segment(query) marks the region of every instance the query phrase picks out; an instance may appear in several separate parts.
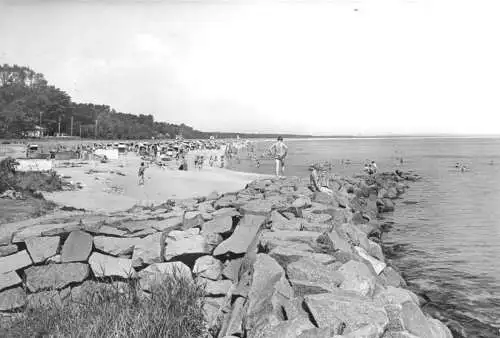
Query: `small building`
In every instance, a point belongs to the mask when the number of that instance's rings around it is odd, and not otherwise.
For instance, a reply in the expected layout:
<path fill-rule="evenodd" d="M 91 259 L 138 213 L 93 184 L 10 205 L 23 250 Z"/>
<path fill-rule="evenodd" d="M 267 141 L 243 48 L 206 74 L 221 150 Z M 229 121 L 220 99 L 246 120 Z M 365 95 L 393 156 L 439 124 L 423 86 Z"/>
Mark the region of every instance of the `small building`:
<path fill-rule="evenodd" d="M 41 136 L 46 135 L 46 128 L 41 127 L 37 125 L 35 125 L 32 130 L 25 131 L 24 134 L 25 137 L 38 138 L 43 137 Z"/>

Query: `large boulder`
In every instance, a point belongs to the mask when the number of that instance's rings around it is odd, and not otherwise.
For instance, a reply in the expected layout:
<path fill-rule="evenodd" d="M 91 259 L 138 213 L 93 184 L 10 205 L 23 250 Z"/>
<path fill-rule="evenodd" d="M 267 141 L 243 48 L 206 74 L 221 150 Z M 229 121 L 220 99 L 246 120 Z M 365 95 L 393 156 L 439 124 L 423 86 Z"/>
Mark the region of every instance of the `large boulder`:
<path fill-rule="evenodd" d="M 132 263 L 134 267 L 138 267 L 155 263 L 158 263 L 162 261 L 161 243 L 162 237 L 162 233 L 154 233 L 137 241 L 134 247 L 132 257 Z"/>
<path fill-rule="evenodd" d="M 353 249 L 350 243 L 338 234 L 336 230 L 333 230 L 329 232 L 325 232 L 318 237 L 318 243 L 325 246 L 330 252 L 339 251 L 347 253 L 354 253 Z"/>
<path fill-rule="evenodd" d="M 210 253 L 210 249 L 207 241 L 204 236 L 199 234 L 199 228 L 192 228 L 185 231 L 173 231 L 169 233 L 165 241 L 164 258 L 167 261 L 177 257 L 187 256 L 192 257 L 205 255 Z"/>
<path fill-rule="evenodd" d="M 44 261 L 48 258 L 56 254 L 59 246 L 60 241 L 60 237 L 34 237 L 25 240 L 26 246 L 31 257 L 34 263 L 40 263 Z"/>
<path fill-rule="evenodd" d="M 337 288 L 344 281 L 344 277 L 340 272 L 336 271 L 334 264 L 326 264 L 317 262 L 313 259 L 304 257 L 295 262 L 288 264 L 286 268 L 287 275 L 292 285 L 296 295 L 301 296 L 307 294 L 326 293 Z"/>
<path fill-rule="evenodd" d="M 328 263 L 335 259 L 332 256 L 325 254 L 299 250 L 285 246 L 279 246 L 272 249 L 268 254 L 277 261 L 285 270 L 287 266 L 292 263 L 300 260 L 303 258 L 307 258 L 312 260 L 317 263 L 322 264 Z"/>
<path fill-rule="evenodd" d="M 23 228 L 23 229 L 15 233 L 12 239 L 12 243 L 20 243 L 25 241 L 26 239 L 34 237 L 40 237 L 44 233 L 52 230 L 63 229 L 66 233 L 66 228 L 74 226 L 78 226 L 79 222 L 71 222 L 73 223 L 39 224 L 35 225 Z"/>
<path fill-rule="evenodd" d="M 4 289 L 8 288 L 21 283 L 22 281 L 16 271 L 9 271 L 11 272 L 1 273 L 0 276 L 0 291 Z"/>
<path fill-rule="evenodd" d="M 259 230 L 266 220 L 266 216 L 246 214 L 240 221 L 232 235 L 221 243 L 214 251 L 213 254 L 215 256 L 223 255 L 230 252 L 234 254 L 242 254 L 246 252 L 249 245 L 253 241 Z"/>
<path fill-rule="evenodd" d="M 95 251 L 89 258 L 89 263 L 95 276 L 97 277 L 114 276 L 125 278 L 131 278 L 135 277 L 136 273 L 132 266 L 132 260 L 124 258 L 119 258 L 112 256 L 104 255 Z"/>
<path fill-rule="evenodd" d="M 221 261 L 209 255 L 200 257 L 196 260 L 193 269 L 193 273 L 198 276 L 209 279 L 213 280 L 217 280 L 221 278 L 222 274 L 223 265 Z"/>
<path fill-rule="evenodd" d="M 240 211 L 245 215 L 251 215 L 270 216 L 274 203 L 273 201 L 267 200 L 253 200 L 241 206 Z"/>
<path fill-rule="evenodd" d="M 345 290 L 354 292 L 363 296 L 372 296 L 374 292 L 376 284 L 376 277 L 372 273 L 366 264 L 359 262 L 351 260 L 340 267 L 338 270 L 345 278 L 344 282 L 339 287 Z"/>
<path fill-rule="evenodd" d="M 26 285 L 31 292 L 35 292 L 46 289 L 61 289 L 72 283 L 76 283 L 81 282 L 87 278 L 89 274 L 89 269 L 87 264 L 81 263 L 67 263 L 65 264 L 53 264 L 38 266 L 33 266 L 25 270 L 26 280 Z"/>
<path fill-rule="evenodd" d="M 78 231 L 72 231 L 64 243 L 61 252 L 61 261 L 64 263 L 86 261 L 89 256 L 91 252 L 93 243 L 93 239 L 91 235 L 85 232 L 77 230 Z"/>
<path fill-rule="evenodd" d="M 432 338 L 436 336 L 434 336 L 426 316 L 423 313 L 419 306 L 412 301 L 407 301 L 402 304 L 401 313 L 401 317 L 403 324 L 404 328 L 409 332 L 419 337 L 428 337 Z"/>
<path fill-rule="evenodd" d="M 387 264 L 383 262 L 376 259 L 368 254 L 363 248 L 359 247 L 356 246 L 355 249 L 360 256 L 370 264 L 377 275 L 378 275 L 385 269 L 386 265 Z"/>
<path fill-rule="evenodd" d="M 138 274 L 140 285 L 141 288 L 146 291 L 150 291 L 155 282 L 161 281 L 161 278 L 177 277 L 184 278 L 192 281 L 192 277 L 191 272 L 188 266 L 181 262 L 169 262 L 165 263 L 155 263 L 140 271 Z"/>
<path fill-rule="evenodd" d="M 213 212 L 212 214 L 214 218 L 222 216 L 227 216 L 231 217 L 240 216 L 240 214 L 235 208 L 231 207 L 226 207 L 228 208 L 221 208 Z"/>
<path fill-rule="evenodd" d="M 9 244 L 7 245 L 0 245 L 0 257 L 7 256 L 17 252 L 18 250 L 18 249 L 17 245 L 13 244 Z"/>
<path fill-rule="evenodd" d="M 230 216 L 225 215 L 214 218 L 213 220 L 204 223 L 201 228 L 202 230 L 202 234 L 207 233 L 217 233 L 225 235 L 230 233 L 232 229 L 233 223 L 232 217 Z"/>
<path fill-rule="evenodd" d="M 234 282 L 238 282 L 238 273 L 240 269 L 242 262 L 243 258 L 234 258 L 236 259 L 231 259 L 226 261 L 223 268 L 222 273 L 223 277 L 224 277 Z"/>
<path fill-rule="evenodd" d="M 189 211 L 184 214 L 183 223 L 182 229 L 184 230 L 189 229 L 195 227 L 200 227 L 204 222 L 203 218 L 200 211 Z"/>
<path fill-rule="evenodd" d="M 226 296 L 231 288 L 232 284 L 233 283 L 229 280 L 218 280 L 216 281 L 204 278 L 198 278 L 198 282 L 204 285 L 205 295 L 208 297 L 221 297 Z"/>
<path fill-rule="evenodd" d="M 278 231 L 269 231 L 263 232 L 261 239 L 261 245 L 270 249 L 280 245 L 273 245 L 273 243 L 284 242 L 290 242 L 301 243 L 309 245 L 315 245 L 317 239 L 320 235 L 319 233 L 312 231 L 289 231 L 282 230 Z"/>
<path fill-rule="evenodd" d="M 159 231 L 165 231 L 177 229 L 181 228 L 181 227 L 183 223 L 183 216 L 175 216 L 177 217 L 168 218 L 162 221 L 158 222 L 156 222 L 153 226 L 153 228 Z"/>
<path fill-rule="evenodd" d="M 32 264 L 32 261 L 26 250 L 24 250 L 8 256 L 0 257 L 0 274 L 21 269 Z"/>
<path fill-rule="evenodd" d="M 12 288 L 0 292 L 0 311 L 8 311 L 16 309 L 21 307 L 25 305 L 26 301 L 26 294 L 24 290 L 20 287 Z"/>
<path fill-rule="evenodd" d="M 95 248 L 98 250 L 114 256 L 123 256 L 130 255 L 133 253 L 135 245 L 140 242 L 140 238 L 125 238 L 113 237 L 101 236 L 97 236 L 93 238 Z"/>
<path fill-rule="evenodd" d="M 311 314 L 319 328 L 330 326 L 332 322 L 342 321 L 346 325 L 344 333 L 353 332 L 367 325 L 373 324 L 381 328 L 385 328 L 388 323 L 388 319 L 387 314 L 384 308 L 379 307 L 368 298 L 360 296 L 350 292 L 340 290 L 329 293 L 305 296 L 305 302 Z"/>
<path fill-rule="evenodd" d="M 255 262 L 253 268 L 252 284 L 248 296 L 248 305 L 246 319 L 246 328 L 249 337 L 259 337 L 274 326 L 278 325 L 283 320 L 282 309 L 282 304 L 293 297 L 293 291 L 286 280 L 285 273 L 282 267 L 272 258 L 268 255 L 264 254 L 258 254 Z"/>

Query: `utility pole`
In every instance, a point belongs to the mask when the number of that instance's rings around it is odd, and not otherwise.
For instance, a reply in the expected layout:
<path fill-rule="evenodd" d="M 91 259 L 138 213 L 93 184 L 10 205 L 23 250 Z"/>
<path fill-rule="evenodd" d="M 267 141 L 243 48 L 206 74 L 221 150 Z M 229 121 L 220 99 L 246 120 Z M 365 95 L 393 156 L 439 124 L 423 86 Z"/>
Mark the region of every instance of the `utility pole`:
<path fill-rule="evenodd" d="M 42 111 L 40 111 L 40 137 L 43 137 L 43 133 L 42 120 Z"/>
<path fill-rule="evenodd" d="M 59 116 L 58 121 L 58 136 L 62 135 L 61 134 L 60 128 L 61 122 L 61 116 Z"/>
<path fill-rule="evenodd" d="M 71 128 L 70 131 L 71 129 L 70 135 L 73 136 L 73 116 L 71 116 Z"/>
<path fill-rule="evenodd" d="M 98 125 L 98 121 L 96 118 L 95 123 L 95 139 L 97 139 L 97 135 Z"/>

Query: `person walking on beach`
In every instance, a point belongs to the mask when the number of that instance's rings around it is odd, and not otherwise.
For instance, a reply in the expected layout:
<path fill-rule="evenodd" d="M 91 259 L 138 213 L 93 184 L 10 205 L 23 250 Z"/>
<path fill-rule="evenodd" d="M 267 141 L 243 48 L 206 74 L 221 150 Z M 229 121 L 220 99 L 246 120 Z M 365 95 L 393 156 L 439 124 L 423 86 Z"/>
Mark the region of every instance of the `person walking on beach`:
<path fill-rule="evenodd" d="M 145 173 L 146 167 L 144 162 L 141 162 L 141 164 L 138 171 L 139 183 L 139 185 L 144 185 L 145 177 Z"/>
<path fill-rule="evenodd" d="M 279 136 L 277 139 L 277 142 L 273 144 L 270 148 L 270 152 L 273 156 L 275 158 L 276 166 L 275 168 L 276 176 L 281 177 L 280 172 L 282 176 L 284 176 L 285 162 L 284 162 L 288 152 L 288 148 L 284 142 L 283 141 L 283 137 Z"/>

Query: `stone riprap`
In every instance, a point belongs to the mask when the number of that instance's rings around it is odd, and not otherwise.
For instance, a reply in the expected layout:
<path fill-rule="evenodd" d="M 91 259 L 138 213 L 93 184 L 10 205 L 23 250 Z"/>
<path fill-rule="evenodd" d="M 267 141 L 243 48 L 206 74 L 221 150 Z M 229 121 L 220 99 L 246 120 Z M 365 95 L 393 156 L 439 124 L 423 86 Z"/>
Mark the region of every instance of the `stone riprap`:
<path fill-rule="evenodd" d="M 108 278 L 137 278 L 143 293 L 151 293 L 151 284 L 162 274 L 179 274 L 206 287 L 207 324 L 213 337 L 384 337 L 419 337 L 423 338 L 452 337 L 450 330 L 442 323 L 422 313 L 417 295 L 403 288 L 407 285 L 397 270 L 386 262 L 380 244 L 382 229 L 377 219 L 380 213 L 393 210 L 394 202 L 418 176 L 406 173 L 383 173 L 375 175 L 339 178 L 331 182 L 334 189 L 331 194 L 311 191 L 307 180 L 296 177 L 256 180 L 239 192 L 173 201 L 156 208 L 137 207 L 128 211 L 107 215 L 97 215 L 82 213 L 3 226 L 0 250 L 0 311 L 20 311 L 35 301 L 63 293 L 71 296 L 63 299 L 83 297 L 85 290 L 109 283 Z"/>

